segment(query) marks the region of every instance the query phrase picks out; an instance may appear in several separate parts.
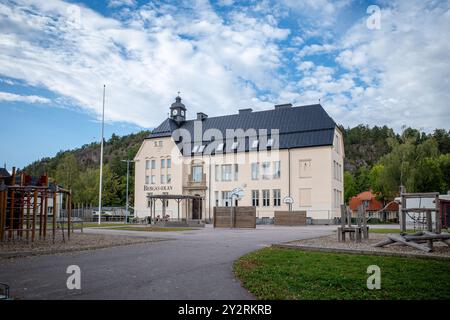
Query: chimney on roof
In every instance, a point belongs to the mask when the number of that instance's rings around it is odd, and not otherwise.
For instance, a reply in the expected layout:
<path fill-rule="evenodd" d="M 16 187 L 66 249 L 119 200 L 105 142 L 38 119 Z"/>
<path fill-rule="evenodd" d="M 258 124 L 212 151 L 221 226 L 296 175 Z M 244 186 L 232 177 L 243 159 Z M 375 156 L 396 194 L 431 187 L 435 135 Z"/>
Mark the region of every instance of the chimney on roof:
<path fill-rule="evenodd" d="M 245 109 L 239 109 L 239 113 L 240 115 L 250 113 L 253 111 L 252 108 L 247 108 Z"/>
<path fill-rule="evenodd" d="M 203 120 L 208 118 L 208 115 L 202 112 L 198 112 L 197 115 L 197 120 L 203 121 Z"/>
<path fill-rule="evenodd" d="M 285 104 L 279 104 L 275 105 L 275 109 L 277 110 L 284 109 L 292 108 L 293 105 L 291 103 L 287 103 Z"/>

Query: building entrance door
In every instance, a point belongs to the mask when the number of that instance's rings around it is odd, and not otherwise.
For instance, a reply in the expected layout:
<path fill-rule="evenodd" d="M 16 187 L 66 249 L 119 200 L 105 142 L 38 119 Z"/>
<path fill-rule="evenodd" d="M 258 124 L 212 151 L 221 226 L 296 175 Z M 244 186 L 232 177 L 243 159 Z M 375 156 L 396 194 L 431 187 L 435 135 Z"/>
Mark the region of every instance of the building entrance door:
<path fill-rule="evenodd" d="M 192 202 L 192 219 L 197 220 L 203 219 L 202 218 L 202 200 L 200 199 L 193 199 Z"/>

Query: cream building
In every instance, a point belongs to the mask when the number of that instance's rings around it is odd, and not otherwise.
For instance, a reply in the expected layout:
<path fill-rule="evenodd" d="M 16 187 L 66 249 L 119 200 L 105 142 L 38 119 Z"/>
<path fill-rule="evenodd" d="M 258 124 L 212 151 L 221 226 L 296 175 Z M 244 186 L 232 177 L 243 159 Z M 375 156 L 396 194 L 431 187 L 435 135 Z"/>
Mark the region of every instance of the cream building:
<path fill-rule="evenodd" d="M 250 109 L 240 109 L 238 114 L 210 118 L 205 113 L 198 113 L 195 120 L 186 120 L 186 108 L 178 96 L 170 108 L 170 116 L 144 140 L 135 158 L 135 212 L 138 217 L 150 216 L 148 195 L 188 195 L 202 197 L 197 200 L 182 200 L 181 205 L 175 200 L 155 201 L 154 209 L 157 215 L 166 215 L 173 219 L 183 218 L 210 221 L 213 217 L 213 206 L 231 206 L 230 190 L 241 188 L 244 192 L 244 196 L 232 205 L 255 206 L 258 218 L 273 217 L 274 211 L 289 210 L 289 199 L 293 199 L 292 210 L 305 210 L 314 223 L 326 223 L 339 215 L 339 207 L 343 202 L 343 166 L 344 150 L 342 134 L 336 124 L 320 105 L 313 105 L 294 107 L 290 104 L 276 105 L 274 109 L 255 112 Z"/>

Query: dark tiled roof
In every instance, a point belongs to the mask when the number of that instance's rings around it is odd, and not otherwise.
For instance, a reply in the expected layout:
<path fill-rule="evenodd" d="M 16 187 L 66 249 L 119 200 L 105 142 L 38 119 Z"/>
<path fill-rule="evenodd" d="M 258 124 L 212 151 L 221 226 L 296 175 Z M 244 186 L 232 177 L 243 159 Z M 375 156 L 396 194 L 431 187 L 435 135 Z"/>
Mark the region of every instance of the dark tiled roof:
<path fill-rule="evenodd" d="M 225 138 L 227 129 L 241 129 L 245 131 L 249 129 L 254 129 L 258 131 L 262 129 L 268 130 L 269 135 L 271 130 L 275 129 L 279 130 L 279 149 L 333 145 L 334 131 L 336 124 L 326 112 L 320 104 L 303 106 L 273 109 L 264 111 L 252 112 L 207 118 L 202 121 L 202 133 L 209 129 L 218 129 Z M 193 138 L 194 127 L 194 123 L 201 120 L 188 120 L 184 122 L 178 127 L 175 121 L 167 119 L 153 131 L 146 139 L 165 137 L 170 137 L 176 128 L 181 128 L 187 130 Z M 230 152 L 231 143 L 225 143 L 225 150 Z M 245 151 L 249 150 L 251 143 L 247 140 L 245 147 Z M 182 148 L 182 142 L 177 145 Z M 200 144 L 199 140 L 196 144 Z"/>
<path fill-rule="evenodd" d="M 8 171 L 4 168 L 0 168 L 0 178 L 6 178 L 10 177 L 10 175 Z"/>

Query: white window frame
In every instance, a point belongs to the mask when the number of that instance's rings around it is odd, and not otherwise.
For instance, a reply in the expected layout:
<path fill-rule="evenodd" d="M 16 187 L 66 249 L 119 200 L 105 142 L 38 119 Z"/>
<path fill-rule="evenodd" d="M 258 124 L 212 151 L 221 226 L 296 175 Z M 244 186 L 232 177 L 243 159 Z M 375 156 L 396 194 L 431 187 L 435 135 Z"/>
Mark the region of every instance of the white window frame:
<path fill-rule="evenodd" d="M 233 172 L 233 168 L 231 164 L 224 164 L 223 166 L 222 164 L 222 168 L 221 172 L 222 174 L 221 178 L 221 181 L 232 181 Z M 229 171 L 228 169 L 229 167 Z M 225 170 L 226 169 L 228 170 Z"/>
<path fill-rule="evenodd" d="M 274 161 L 273 164 L 273 179 L 280 179 L 281 177 L 281 161 Z"/>
<path fill-rule="evenodd" d="M 262 163 L 262 179 L 265 180 L 270 180 L 271 176 L 270 168 L 271 166 L 271 162 L 267 161 L 266 161 Z"/>
<path fill-rule="evenodd" d="M 262 192 L 263 204 L 262 202 L 263 206 L 264 207 L 270 207 L 270 190 L 268 189 L 263 189 Z"/>
<path fill-rule="evenodd" d="M 274 207 L 278 207 L 281 206 L 281 189 L 273 189 L 273 203 Z"/>
<path fill-rule="evenodd" d="M 251 164 L 251 179 L 254 180 L 259 180 L 259 162 L 256 162 Z"/>
<path fill-rule="evenodd" d="M 260 201 L 259 194 L 259 190 L 254 190 L 250 191 L 252 192 L 252 206 L 259 207 L 259 199 Z"/>

